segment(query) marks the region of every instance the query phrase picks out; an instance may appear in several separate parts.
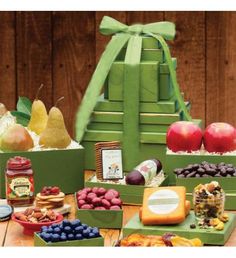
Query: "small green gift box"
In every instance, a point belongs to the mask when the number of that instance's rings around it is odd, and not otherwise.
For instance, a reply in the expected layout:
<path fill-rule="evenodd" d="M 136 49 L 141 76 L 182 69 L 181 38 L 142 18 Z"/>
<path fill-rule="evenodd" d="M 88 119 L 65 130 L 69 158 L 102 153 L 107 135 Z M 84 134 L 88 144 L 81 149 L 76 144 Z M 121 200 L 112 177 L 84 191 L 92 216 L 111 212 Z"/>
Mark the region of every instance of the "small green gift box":
<path fill-rule="evenodd" d="M 159 99 L 159 88 L 158 84 L 159 80 L 159 62 L 155 61 L 142 61 L 140 64 L 140 78 L 141 76 L 140 85 L 140 102 L 157 102 Z M 112 66 L 108 78 L 108 99 L 111 101 L 123 101 L 123 87 L 124 87 L 123 83 L 124 71 L 124 62 L 120 61 L 115 61 Z"/>
<path fill-rule="evenodd" d="M 142 102 L 139 103 L 140 108 L 140 112 L 147 113 L 153 113 L 168 114 L 172 114 L 177 112 L 178 108 L 178 104 L 175 98 L 171 98 L 170 100 L 166 101 L 159 101 L 154 103 Z M 95 105 L 94 111 L 116 112 L 123 112 L 123 102 L 121 101 L 109 101 L 106 99 L 104 94 L 102 94 L 98 99 L 96 106 Z"/>
<path fill-rule="evenodd" d="M 211 245 L 224 245 L 229 238 L 233 231 L 236 225 L 236 215 L 229 212 L 229 221 L 225 225 L 224 229 L 222 231 L 218 231 L 213 228 L 203 229 L 197 226 L 193 229 L 189 227 L 192 224 L 196 224 L 196 220 L 193 210 L 190 213 L 182 223 L 176 225 L 144 226 L 140 220 L 138 214 L 137 214 L 124 226 L 123 231 L 123 236 L 125 237 L 131 234 L 157 235 L 162 235 L 170 232 L 182 237 L 189 238 L 187 239 L 195 238 L 199 238 L 204 244 Z"/>
<path fill-rule="evenodd" d="M 97 182 L 93 181 L 94 177 L 91 177 L 90 179 L 85 182 L 85 187 L 102 187 L 106 189 L 113 189 L 117 190 L 120 194 L 121 199 L 123 203 L 124 204 L 137 205 L 141 205 L 143 201 L 143 194 L 145 189 L 150 187 L 139 185 L 132 185 L 118 184 L 101 182 Z M 168 177 L 167 175 L 160 185 L 161 186 L 167 186 L 168 184 Z"/>
<path fill-rule="evenodd" d="M 38 233 L 34 233 L 34 246 L 39 247 L 64 247 L 68 246 L 75 247 L 89 247 L 93 246 L 96 247 L 100 246 L 104 246 L 104 238 L 102 237 L 93 238 L 89 239 L 77 240 L 66 241 L 54 242 L 49 242 L 43 241 L 45 240 L 41 238 Z"/>
<path fill-rule="evenodd" d="M 75 193 L 76 213 L 76 217 L 82 221 L 82 222 L 91 226 L 92 227 L 118 229 L 122 228 L 123 218 L 123 210 L 107 210 L 83 209 L 79 209 L 77 203 L 76 193 Z"/>
<path fill-rule="evenodd" d="M 42 187 L 47 186 L 51 186 L 55 185 L 59 187 L 65 194 L 73 193 L 77 190 L 83 188 L 84 184 L 84 148 L 82 147 L 79 149 L 55 150 L 41 151 L 21 152 L 0 153 L 0 192 L 1 198 L 5 198 L 5 170 L 7 161 L 11 158 L 17 156 L 22 156 L 30 159 L 32 163 L 32 168 L 34 172 L 35 192 L 36 193 L 41 191 Z"/>
<path fill-rule="evenodd" d="M 160 71 L 159 82 L 159 94 L 160 100 L 168 100 L 172 97 L 174 93 L 173 90 L 173 86 L 171 80 L 170 74 L 169 67 L 167 63 L 161 63 L 159 67 Z M 177 67 L 177 60 L 176 58 L 172 58 L 173 66 L 175 70 Z"/>
<path fill-rule="evenodd" d="M 205 161 L 216 164 L 221 162 L 233 164 L 235 167 L 236 165 L 236 155 L 234 154 L 222 154 L 224 155 L 218 154 L 206 154 L 199 152 L 201 153 L 175 153 L 167 149 L 166 154 L 166 170 L 170 176 L 170 184 L 175 184 L 176 182 L 176 178 L 173 172 L 175 168 L 183 168 L 190 164 L 197 164 L 202 162 Z M 236 190 L 236 183 L 235 186 L 231 188 L 232 184 L 229 185 L 231 189 L 227 190 Z M 208 180 L 215 179 L 213 178 L 208 178 Z M 228 188 L 228 183 L 225 186 Z M 206 180 L 201 178 L 200 180 Z M 234 178 L 230 178 L 231 181 Z M 222 180 L 227 180 L 226 178 Z M 219 179 L 218 177 L 217 180 Z"/>

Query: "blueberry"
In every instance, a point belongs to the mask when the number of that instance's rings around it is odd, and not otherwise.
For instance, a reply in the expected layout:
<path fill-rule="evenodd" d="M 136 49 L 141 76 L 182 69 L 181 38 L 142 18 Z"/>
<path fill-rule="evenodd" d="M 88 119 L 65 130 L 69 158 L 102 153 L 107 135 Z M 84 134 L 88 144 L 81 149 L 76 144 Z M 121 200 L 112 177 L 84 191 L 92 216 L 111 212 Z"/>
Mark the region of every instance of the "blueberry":
<path fill-rule="evenodd" d="M 42 226 L 41 228 L 41 232 L 46 231 L 47 231 L 48 227 L 46 226 Z"/>
<path fill-rule="evenodd" d="M 70 224 L 72 223 L 68 220 L 63 220 L 62 224 L 63 226 L 64 227 L 72 225 Z"/>
<path fill-rule="evenodd" d="M 53 228 L 53 229 L 59 226 L 59 225 L 55 223 L 50 226 Z"/>
<path fill-rule="evenodd" d="M 92 233 L 95 234 L 96 237 L 100 236 L 100 234 L 98 228 L 93 228 Z"/>
<path fill-rule="evenodd" d="M 52 241 L 51 240 L 51 234 L 45 234 L 44 239 L 46 242 Z"/>
<path fill-rule="evenodd" d="M 84 228 L 81 226 L 79 226 L 75 228 L 74 231 L 76 234 L 81 233 L 83 232 Z"/>
<path fill-rule="evenodd" d="M 76 240 L 82 240 L 83 239 L 83 235 L 81 234 L 76 234 L 75 237 Z"/>
<path fill-rule="evenodd" d="M 44 239 L 44 237 L 46 233 L 47 232 L 42 232 L 38 234 L 40 235 L 39 236 Z"/>
<path fill-rule="evenodd" d="M 88 225 L 86 224 L 82 224 L 83 228 L 86 229 L 88 228 Z"/>
<path fill-rule="evenodd" d="M 48 233 L 53 233 L 53 228 L 52 227 L 48 227 L 47 232 Z"/>
<path fill-rule="evenodd" d="M 75 238 L 74 234 L 68 234 L 67 237 L 68 240 L 74 240 Z"/>
<path fill-rule="evenodd" d="M 58 242 L 60 239 L 60 235 L 58 234 L 52 234 L 51 241 L 54 242 Z"/>
<path fill-rule="evenodd" d="M 81 221 L 78 219 L 75 220 L 71 222 L 71 227 L 74 228 L 75 228 L 81 225 Z"/>
<path fill-rule="evenodd" d="M 72 228 L 70 226 L 66 226 L 65 228 L 64 226 L 64 232 L 68 234 L 70 234 L 72 232 Z"/>
<path fill-rule="evenodd" d="M 64 234 L 60 236 L 60 241 L 67 241 L 67 236 Z"/>
<path fill-rule="evenodd" d="M 89 234 L 91 233 L 89 229 L 84 229 L 82 233 L 84 237 L 89 238 Z"/>
<path fill-rule="evenodd" d="M 59 227 L 55 227 L 57 228 L 54 228 L 53 232 L 57 234 L 61 234 L 61 229 Z"/>
<path fill-rule="evenodd" d="M 90 232 L 92 233 L 89 233 L 89 238 L 93 238 L 96 237 L 94 233 Z"/>

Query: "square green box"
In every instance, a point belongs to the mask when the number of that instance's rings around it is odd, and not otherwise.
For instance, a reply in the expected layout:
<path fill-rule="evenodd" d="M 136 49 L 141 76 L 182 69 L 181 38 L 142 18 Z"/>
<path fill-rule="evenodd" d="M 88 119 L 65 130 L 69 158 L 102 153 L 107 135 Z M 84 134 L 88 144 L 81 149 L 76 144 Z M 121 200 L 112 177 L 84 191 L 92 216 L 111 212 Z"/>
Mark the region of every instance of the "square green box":
<path fill-rule="evenodd" d="M 172 84 L 170 78 L 170 74 L 164 73 L 162 74 L 160 74 L 159 87 L 159 89 L 160 93 L 159 91 L 160 100 L 169 100 L 173 95 L 173 89 Z"/>
<path fill-rule="evenodd" d="M 5 198 L 5 172 L 6 164 L 9 158 L 16 156 L 21 156 L 29 158 L 31 160 L 34 173 L 35 193 L 40 192 L 43 186 L 54 185 L 59 186 L 63 192 L 67 194 L 72 193 L 79 189 L 82 189 L 84 185 L 84 155 L 85 151 L 83 147 L 82 149 L 55 150 L 43 151 L 21 152 L 4 153 L 0 153 L 0 180 L 1 178 L 0 187 L 0 194 L 1 198 Z"/>
<path fill-rule="evenodd" d="M 144 226 L 140 220 L 138 214 L 137 214 L 124 226 L 123 231 L 123 236 L 125 237 L 131 234 L 158 235 L 162 235 L 166 233 L 170 232 L 189 239 L 194 238 L 199 238 L 204 244 L 213 245 L 224 245 L 229 238 L 234 229 L 236 225 L 236 215 L 229 212 L 229 221 L 225 225 L 224 230 L 220 231 L 215 230 L 214 228 L 210 229 L 200 229 L 198 226 L 194 229 L 190 229 L 190 224 L 196 224 L 196 219 L 193 211 L 191 211 L 189 215 L 186 217 L 185 221 L 177 225 L 171 225 L 149 226 Z"/>
<path fill-rule="evenodd" d="M 172 99 L 167 101 L 159 101 L 155 103 L 145 102 L 140 102 L 140 112 L 147 113 L 154 113 L 171 114 L 175 113 L 177 111 L 178 107 L 176 99 Z M 105 99 L 103 93 L 98 99 L 97 103 L 95 107 L 94 111 L 116 112 L 122 112 L 123 110 L 123 102 L 119 101 L 109 101 Z"/>
<path fill-rule="evenodd" d="M 106 189 L 113 189 L 117 190 L 120 194 L 120 197 L 123 203 L 124 204 L 137 205 L 141 205 L 143 202 L 143 194 L 145 189 L 150 187 L 138 185 L 128 185 L 114 184 L 110 183 L 94 182 L 92 181 L 93 177 L 92 177 L 85 182 L 85 187 L 102 187 Z M 160 186 L 167 186 L 168 184 L 168 176 L 166 176 L 164 180 L 161 184 Z"/>
<path fill-rule="evenodd" d="M 143 49 L 141 55 L 141 61 L 157 61 L 161 63 L 163 63 L 165 61 L 164 56 L 164 51 L 161 49 Z M 122 48 L 116 59 L 116 61 L 123 61 L 125 60 L 126 48 Z"/>
<path fill-rule="evenodd" d="M 123 220 L 123 210 L 95 210 L 93 209 L 89 210 L 83 209 L 79 209 L 77 205 L 76 193 L 75 193 L 76 213 L 76 217 L 79 219 L 84 223 L 89 225 L 93 227 L 103 228 L 118 229 L 122 228 Z"/>
<path fill-rule="evenodd" d="M 87 128 L 90 130 L 96 130 L 115 131 L 119 131 L 123 130 L 123 124 L 113 123 L 99 123 L 93 122 L 89 124 Z M 167 130 L 169 126 L 167 125 L 149 125 L 141 124 L 140 127 L 140 131 L 143 132 L 150 132 L 165 133 Z"/>
<path fill-rule="evenodd" d="M 167 172 L 170 176 L 170 184 L 176 184 L 176 178 L 173 172 L 175 168 L 183 168 L 190 164 L 200 163 L 204 161 L 205 161 L 216 164 L 221 162 L 230 163 L 236 166 L 236 155 L 230 154 L 225 155 L 224 153 L 223 155 L 217 154 L 204 154 L 186 153 L 182 154 L 174 153 L 169 150 L 167 150 L 166 155 L 166 161 L 167 165 L 166 170 Z M 232 190 L 236 190 L 236 184 L 235 186 Z"/>
<path fill-rule="evenodd" d="M 56 243 L 48 242 L 44 241 L 37 233 L 34 233 L 34 246 L 39 247 L 64 247 L 68 246 L 73 247 L 92 247 L 92 246 L 96 247 L 100 246 L 104 246 L 104 238 L 102 237 L 94 238 L 90 239 L 76 240 L 68 241 L 54 242 Z"/>
<path fill-rule="evenodd" d="M 158 85 L 159 79 L 159 63 L 155 61 L 148 61 L 140 63 L 140 102 L 157 102 L 159 99 L 159 89 Z M 124 73 L 124 62 L 114 62 L 109 73 L 108 80 L 108 99 L 111 101 L 123 101 Z"/>

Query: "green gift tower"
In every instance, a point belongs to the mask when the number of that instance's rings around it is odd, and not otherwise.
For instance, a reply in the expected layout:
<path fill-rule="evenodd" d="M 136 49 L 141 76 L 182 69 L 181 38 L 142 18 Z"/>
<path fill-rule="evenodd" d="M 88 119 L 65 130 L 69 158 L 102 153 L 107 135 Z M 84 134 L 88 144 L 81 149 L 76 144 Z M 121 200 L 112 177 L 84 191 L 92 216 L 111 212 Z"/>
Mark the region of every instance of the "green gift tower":
<path fill-rule="evenodd" d="M 117 140 L 122 142 L 124 171 L 129 171 L 142 161 L 147 159 L 156 158 L 160 159 L 165 167 L 166 145 L 166 133 L 168 128 L 171 123 L 181 120 L 193 120 L 189 114 L 190 106 L 188 102 L 184 102 L 177 83 L 176 75 L 177 59 L 171 57 L 170 52 L 165 40 L 172 40 L 175 35 L 175 24 L 168 22 L 160 22 L 143 25 L 139 24 L 128 26 L 117 21 L 110 17 L 105 16 L 100 25 L 100 32 L 105 35 L 113 35 L 104 52 L 91 79 L 77 114 L 76 129 L 76 134 L 77 140 L 85 147 L 85 169 L 95 169 L 95 158 L 94 145 L 96 142 Z M 201 124 L 201 120 L 195 120 L 197 124 Z"/>

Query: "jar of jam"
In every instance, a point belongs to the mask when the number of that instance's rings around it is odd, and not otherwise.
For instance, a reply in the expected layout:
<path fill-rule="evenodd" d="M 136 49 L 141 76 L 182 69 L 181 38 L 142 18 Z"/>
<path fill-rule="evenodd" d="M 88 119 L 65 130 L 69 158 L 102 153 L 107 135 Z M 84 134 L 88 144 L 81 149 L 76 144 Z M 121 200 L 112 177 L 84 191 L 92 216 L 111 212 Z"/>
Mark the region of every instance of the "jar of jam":
<path fill-rule="evenodd" d="M 5 175 L 6 177 L 6 197 L 9 205 L 16 206 L 28 206 L 33 204 L 34 200 L 34 185 L 33 172 L 30 160 L 24 157 L 21 157 L 17 156 L 9 159 L 7 163 Z"/>

